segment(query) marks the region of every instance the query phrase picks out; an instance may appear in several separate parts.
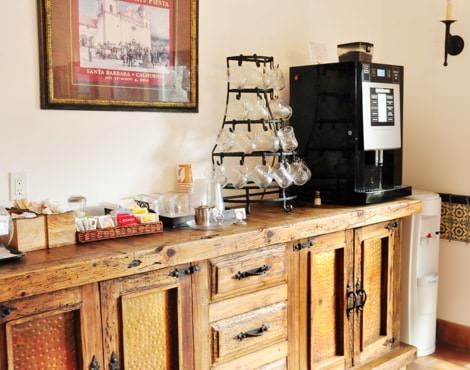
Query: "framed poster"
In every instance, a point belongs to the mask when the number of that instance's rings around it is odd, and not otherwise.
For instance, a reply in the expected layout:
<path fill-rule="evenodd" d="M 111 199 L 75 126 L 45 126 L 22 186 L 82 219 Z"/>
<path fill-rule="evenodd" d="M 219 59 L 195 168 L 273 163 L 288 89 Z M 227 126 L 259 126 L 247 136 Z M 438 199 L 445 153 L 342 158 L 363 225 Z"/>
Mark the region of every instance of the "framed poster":
<path fill-rule="evenodd" d="M 163 110 L 197 112 L 198 104 L 197 0 L 39 0 L 41 83 L 41 109 L 122 110 Z"/>

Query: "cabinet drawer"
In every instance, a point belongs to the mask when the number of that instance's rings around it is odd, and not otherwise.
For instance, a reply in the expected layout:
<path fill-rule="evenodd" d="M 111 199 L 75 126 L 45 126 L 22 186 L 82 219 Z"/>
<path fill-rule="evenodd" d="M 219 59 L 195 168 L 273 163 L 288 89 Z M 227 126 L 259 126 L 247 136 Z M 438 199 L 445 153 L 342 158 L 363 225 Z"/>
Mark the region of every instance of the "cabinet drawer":
<path fill-rule="evenodd" d="M 287 362 L 286 358 L 279 360 L 266 365 L 260 367 L 255 370 L 286 370 L 287 368 Z"/>
<path fill-rule="evenodd" d="M 286 342 L 281 342 L 269 346 L 255 352 L 252 352 L 248 354 L 230 361 L 213 365 L 210 369 L 214 370 L 254 370 L 252 369 L 261 370 L 283 370 L 287 369 L 288 343 Z M 291 370 L 295 370 L 293 366 Z"/>
<path fill-rule="evenodd" d="M 211 324 L 212 334 L 212 356 L 213 362 L 224 361 L 267 346 L 280 341 L 285 341 L 287 338 L 287 305 L 285 301 L 240 315 L 219 321 Z"/>
<path fill-rule="evenodd" d="M 254 252 L 228 256 L 219 259 L 211 260 L 211 270 L 212 278 L 211 287 L 212 299 L 217 299 L 232 295 L 249 292 L 265 286 L 283 281 L 286 281 L 287 271 L 287 246 L 283 244 L 260 249 Z"/>

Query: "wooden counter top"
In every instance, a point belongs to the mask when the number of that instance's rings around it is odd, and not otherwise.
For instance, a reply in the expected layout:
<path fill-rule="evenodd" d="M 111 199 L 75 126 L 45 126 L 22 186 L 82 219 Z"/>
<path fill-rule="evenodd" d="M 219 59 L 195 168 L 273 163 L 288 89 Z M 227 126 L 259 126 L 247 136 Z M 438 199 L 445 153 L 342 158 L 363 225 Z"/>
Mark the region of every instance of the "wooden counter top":
<path fill-rule="evenodd" d="M 248 217 L 247 225 L 236 225 L 213 231 L 179 230 L 166 231 L 162 234 L 143 236 L 91 243 L 82 245 L 72 245 L 59 248 L 28 253 L 21 261 L 0 265 L 0 303 L 13 299 L 52 291 L 181 264 L 195 262 L 228 254 L 257 248 L 267 245 L 286 242 L 408 216 L 421 211 L 421 202 L 405 198 L 377 205 L 354 207 L 324 206 L 317 208 L 296 208 L 288 215 L 279 208 L 258 208 Z"/>

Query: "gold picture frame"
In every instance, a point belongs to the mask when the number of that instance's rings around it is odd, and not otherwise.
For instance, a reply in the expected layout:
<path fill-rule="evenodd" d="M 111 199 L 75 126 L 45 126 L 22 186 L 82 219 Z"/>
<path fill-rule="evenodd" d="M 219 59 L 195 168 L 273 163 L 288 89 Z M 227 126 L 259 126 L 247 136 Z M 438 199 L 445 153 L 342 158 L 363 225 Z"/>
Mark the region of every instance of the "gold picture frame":
<path fill-rule="evenodd" d="M 39 25 L 41 109 L 118 110 L 198 112 L 198 0 L 38 0 Z"/>

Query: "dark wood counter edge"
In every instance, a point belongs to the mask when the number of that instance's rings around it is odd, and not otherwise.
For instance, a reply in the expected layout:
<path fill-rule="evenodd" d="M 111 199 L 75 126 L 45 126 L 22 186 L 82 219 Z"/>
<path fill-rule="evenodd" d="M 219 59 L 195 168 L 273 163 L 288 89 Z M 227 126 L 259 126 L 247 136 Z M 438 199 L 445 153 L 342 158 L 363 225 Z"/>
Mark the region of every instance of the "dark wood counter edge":
<path fill-rule="evenodd" d="M 246 226 L 235 225 L 221 230 L 207 231 L 181 230 L 164 232 L 163 234 L 92 243 L 85 245 L 75 245 L 30 253 L 21 261 L 12 264 L 0 265 L 0 303 L 15 299 L 135 274 L 186 263 L 195 262 L 237 252 L 249 250 L 272 244 L 283 243 L 347 229 L 409 216 L 421 210 L 421 202 L 406 198 L 376 205 L 357 207 L 339 207 L 297 208 L 292 214 L 286 214 L 278 209 L 261 209 L 256 211 L 250 217 Z"/>

